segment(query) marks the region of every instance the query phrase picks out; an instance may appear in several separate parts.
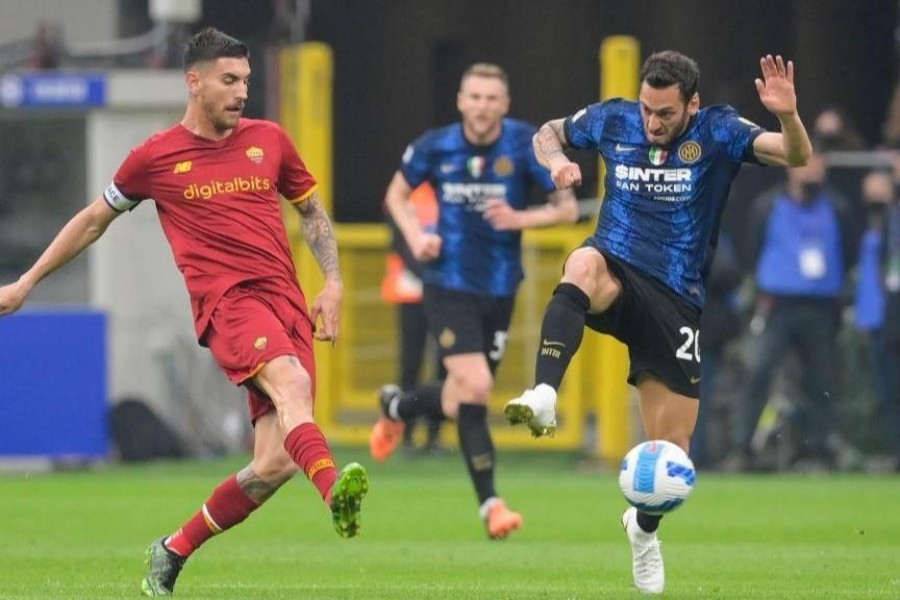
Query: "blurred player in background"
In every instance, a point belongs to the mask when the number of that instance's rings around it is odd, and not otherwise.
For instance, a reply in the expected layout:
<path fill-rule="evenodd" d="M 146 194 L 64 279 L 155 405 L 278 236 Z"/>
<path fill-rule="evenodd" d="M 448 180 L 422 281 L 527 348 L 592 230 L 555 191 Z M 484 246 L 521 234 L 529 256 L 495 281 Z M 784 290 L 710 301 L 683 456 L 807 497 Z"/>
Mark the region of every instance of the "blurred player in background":
<path fill-rule="evenodd" d="M 196 34 L 186 46 L 183 59 L 189 98 L 182 122 L 152 136 L 127 156 L 103 196 L 71 218 L 37 261 L 17 282 L 0 288 L 0 315 L 15 312 L 35 285 L 97 240 L 118 216 L 153 198 L 162 226 L 190 295 L 198 341 L 208 348 L 231 381 L 247 387 L 255 436 L 252 463 L 220 484 L 198 512 L 173 533 L 152 543 L 146 552 L 150 570 L 141 588 L 147 596 L 170 595 L 185 560 L 207 539 L 243 521 L 299 470 L 306 474 L 330 508 L 335 529 L 342 537 L 356 536 L 360 526 L 360 504 L 368 488 L 367 474 L 361 465 L 350 463 L 339 474 L 328 446 L 313 418 L 315 377 L 312 339 L 336 342 L 343 290 L 333 229 L 316 191 L 316 184 L 284 130 L 272 122 L 240 118 L 247 98 L 250 72 L 247 45 L 211 27 Z M 279 194 L 290 200 L 302 218 L 305 237 L 324 274 L 325 286 L 309 310 L 297 281 L 281 213 Z"/>
<path fill-rule="evenodd" d="M 460 445 L 480 506 L 480 515 L 491 539 L 503 539 L 521 526 L 522 516 L 508 509 L 494 488 L 495 453 L 487 423 L 487 405 L 498 365 L 504 353 L 516 290 L 523 277 L 521 261 L 521 229 L 577 221 L 577 202 L 571 190 L 555 191 L 548 173 L 535 160 L 529 142 L 536 129 L 527 123 L 505 117 L 510 105 L 507 74 L 497 65 L 478 63 L 468 68 L 462 77 L 456 103 L 463 121 L 427 132 L 408 147 L 386 193 L 385 203 L 416 259 L 423 262 L 424 306 L 430 330 L 435 337 L 447 372 L 447 380 L 421 386 L 409 393 L 398 393 L 395 385 L 383 388 L 380 399 L 383 415 L 373 429 L 369 446 L 375 459 L 384 461 L 402 440 L 405 420 L 416 415 L 457 420 Z M 436 232 L 425 232 L 407 204 L 411 190 L 424 181 L 430 181 L 439 196 L 439 217 Z M 526 210 L 529 188 L 535 182 L 547 193 L 548 203 L 540 209 Z"/>
<path fill-rule="evenodd" d="M 760 59 L 762 78 L 754 81 L 762 104 L 780 120 L 781 133 L 767 132 L 743 118 L 730 106 L 714 106 L 701 110 L 698 91 L 699 71 L 694 59 L 669 50 L 651 55 L 643 64 L 638 102 L 614 99 L 592 105 L 570 116 L 545 123 L 533 140 L 537 159 L 549 169 L 558 190 L 581 184 L 580 168 L 563 153 L 565 147 L 597 150 L 606 162 L 605 194 L 595 234 L 566 258 L 563 276 L 544 314 L 534 387 L 505 406 L 506 417 L 514 424 L 525 423 L 537 437 L 554 431 L 557 392 L 569 363 L 581 343 L 584 326 L 613 335 L 629 347 L 630 363 L 629 383 L 638 388 L 644 432 L 648 438 L 673 441 L 688 451 L 698 412 L 700 372 L 699 323 L 704 300 L 704 269 L 715 242 L 727 192 L 743 161 L 795 166 L 805 164 L 811 152 L 810 140 L 797 112 L 793 63 L 769 56 Z M 643 593 L 660 593 L 664 587 L 664 569 L 656 533 L 660 518 L 629 508 L 621 519 L 632 548 L 634 582 Z"/>

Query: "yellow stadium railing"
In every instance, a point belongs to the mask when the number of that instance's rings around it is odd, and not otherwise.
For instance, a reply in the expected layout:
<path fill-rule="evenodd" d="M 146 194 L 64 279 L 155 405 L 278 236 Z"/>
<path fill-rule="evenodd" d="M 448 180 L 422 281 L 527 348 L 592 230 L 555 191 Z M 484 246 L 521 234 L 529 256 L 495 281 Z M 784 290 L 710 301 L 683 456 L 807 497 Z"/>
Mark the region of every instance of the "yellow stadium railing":
<path fill-rule="evenodd" d="M 338 224 L 335 229 L 340 249 L 345 291 L 340 342 L 333 348 L 319 346 L 317 354 L 319 358 L 318 379 L 329 381 L 327 397 L 319 394 L 316 410 L 317 419 L 333 441 L 351 444 L 365 443 L 377 413 L 376 393 L 381 385 L 391 382 L 395 374 L 398 349 L 394 307 L 381 300 L 380 289 L 389 243 L 388 231 L 385 226 Z M 527 232 L 524 237 L 523 254 L 526 276 L 518 294 L 505 357 L 499 369 L 491 404 L 491 413 L 496 425 L 492 433 L 498 446 L 509 448 L 575 449 L 580 447 L 585 437 L 586 409 L 583 383 L 586 379 L 586 368 L 581 357 L 574 359 L 560 394 L 557 434 L 553 442 L 532 440 L 525 429 L 512 429 L 502 421 L 502 405 L 533 384 L 534 354 L 539 342 L 541 314 L 559 277 L 564 257 L 585 238 L 590 231 L 581 226 Z M 455 431 L 447 431 L 448 440 L 455 444 Z"/>

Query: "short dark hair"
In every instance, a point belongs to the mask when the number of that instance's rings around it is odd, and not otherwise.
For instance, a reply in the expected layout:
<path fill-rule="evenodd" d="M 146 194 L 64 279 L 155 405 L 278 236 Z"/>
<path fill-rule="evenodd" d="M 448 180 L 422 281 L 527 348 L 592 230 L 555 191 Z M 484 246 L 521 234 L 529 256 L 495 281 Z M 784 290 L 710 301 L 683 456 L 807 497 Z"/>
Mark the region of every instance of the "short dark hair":
<path fill-rule="evenodd" d="M 663 89 L 677 84 L 683 99 L 687 104 L 697 91 L 699 86 L 700 71 L 696 62 L 689 57 L 676 51 L 667 50 L 651 54 L 644 63 L 641 72 L 641 81 L 646 83 L 654 89 Z"/>
<path fill-rule="evenodd" d="M 185 47 L 182 59 L 184 71 L 188 70 L 198 62 L 213 61 L 219 58 L 249 58 L 249 50 L 246 44 L 235 38 L 228 35 L 217 29 L 210 27 L 206 27 L 194 35 L 188 42 Z"/>

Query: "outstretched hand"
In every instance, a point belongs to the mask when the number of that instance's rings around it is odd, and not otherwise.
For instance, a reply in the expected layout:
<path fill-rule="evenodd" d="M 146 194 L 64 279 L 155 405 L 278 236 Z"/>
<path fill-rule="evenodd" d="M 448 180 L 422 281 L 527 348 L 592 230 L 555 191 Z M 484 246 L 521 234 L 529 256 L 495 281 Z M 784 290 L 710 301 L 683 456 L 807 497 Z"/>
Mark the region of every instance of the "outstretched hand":
<path fill-rule="evenodd" d="M 763 77 L 755 79 L 755 85 L 762 103 L 767 110 L 779 117 L 789 117 L 797 112 L 797 100 L 794 82 L 794 67 L 792 61 L 786 61 L 779 55 L 773 58 L 771 54 L 760 59 L 760 65 Z"/>
<path fill-rule="evenodd" d="M 21 307 L 28 293 L 28 288 L 20 281 L 0 287 L 0 316 L 14 313 Z"/>

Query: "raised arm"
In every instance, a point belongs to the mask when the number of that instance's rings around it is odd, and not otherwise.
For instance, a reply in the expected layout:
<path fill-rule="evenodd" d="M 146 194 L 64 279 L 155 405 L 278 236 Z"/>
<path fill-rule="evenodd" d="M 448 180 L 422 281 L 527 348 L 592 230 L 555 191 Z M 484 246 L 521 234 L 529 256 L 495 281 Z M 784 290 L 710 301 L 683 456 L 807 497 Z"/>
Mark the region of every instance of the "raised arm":
<path fill-rule="evenodd" d="M 435 234 L 425 232 L 416 217 L 409 199 L 412 189 L 406 179 L 401 172 L 397 171 L 391 181 L 385 195 L 385 205 L 392 218 L 401 232 L 415 259 L 421 261 L 431 260 L 439 256 L 441 248 L 441 238 Z"/>
<path fill-rule="evenodd" d="M 21 307 L 30 291 L 44 278 L 64 265 L 101 237 L 111 222 L 121 214 L 110 207 L 104 199 L 99 198 L 72 217 L 61 230 L 30 269 L 20 276 L 16 282 L 0 288 L 0 315 L 13 313 Z"/>
<path fill-rule="evenodd" d="M 768 132 L 760 134 L 754 141 L 753 148 L 756 158 L 765 164 L 797 167 L 805 165 L 812 152 L 810 139 L 797 111 L 797 100 L 794 82 L 794 67 L 792 61 L 785 63 L 782 57 L 768 55 L 760 59 L 762 78 L 755 79 L 755 85 L 763 105 L 778 118 L 781 129 L 780 133 Z"/>
<path fill-rule="evenodd" d="M 542 125 L 532 139 L 535 156 L 539 163 L 548 169 L 556 187 L 560 190 L 580 185 L 581 181 L 580 167 L 566 156 L 563 151 L 567 144 L 564 129 L 564 119 L 555 119 Z"/>
<path fill-rule="evenodd" d="M 325 287 L 316 297 L 311 308 L 310 317 L 314 323 L 318 323 L 318 317 L 322 316 L 322 327 L 315 332 L 315 336 L 318 340 L 335 342 L 338 337 L 343 287 L 339 264 L 337 244 L 333 227 L 318 194 L 314 192 L 306 199 L 294 205 L 300 214 L 305 239 L 325 278 Z"/>

